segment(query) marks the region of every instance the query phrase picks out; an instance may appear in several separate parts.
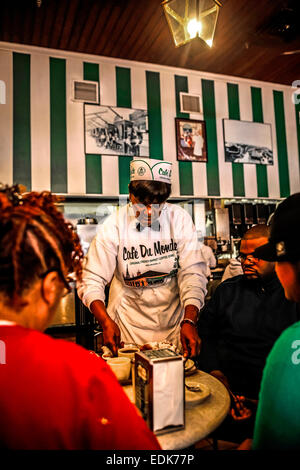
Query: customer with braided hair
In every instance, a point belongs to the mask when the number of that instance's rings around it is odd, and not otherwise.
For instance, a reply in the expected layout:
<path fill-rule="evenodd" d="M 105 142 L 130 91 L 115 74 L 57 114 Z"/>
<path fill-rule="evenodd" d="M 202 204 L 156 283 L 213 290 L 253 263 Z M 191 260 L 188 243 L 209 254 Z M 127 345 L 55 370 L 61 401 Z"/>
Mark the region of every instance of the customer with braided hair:
<path fill-rule="evenodd" d="M 1 268 L 0 281 L 0 293 L 5 295 L 7 301 L 17 309 L 24 304 L 24 294 L 36 277 L 44 277 L 51 272 L 56 273 L 68 290 L 68 282 L 66 278 L 69 272 L 74 271 L 80 278 L 82 254 L 81 247 L 77 235 L 65 221 L 62 214 L 58 211 L 54 204 L 60 199 L 48 192 L 38 193 L 33 192 L 21 195 L 18 191 L 18 186 L 0 189 L 0 219 L 1 223 L 0 234 L 1 238 L 0 257 Z"/>
<path fill-rule="evenodd" d="M 157 441 L 124 393 L 112 372 L 103 360 L 72 343 L 54 339 L 42 333 L 53 317 L 63 293 L 70 291 L 68 275 L 73 272 L 80 281 L 83 255 L 78 237 L 71 225 L 67 224 L 56 206 L 59 199 L 50 193 L 22 193 L 19 186 L 0 186 L 0 448 L 31 449 L 160 449 Z"/>

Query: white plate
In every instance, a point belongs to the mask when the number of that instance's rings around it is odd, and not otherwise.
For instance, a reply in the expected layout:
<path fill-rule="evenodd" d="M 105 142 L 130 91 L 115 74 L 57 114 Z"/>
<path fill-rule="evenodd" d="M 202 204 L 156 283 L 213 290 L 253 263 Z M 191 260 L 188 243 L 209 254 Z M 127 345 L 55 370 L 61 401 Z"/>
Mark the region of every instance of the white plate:
<path fill-rule="evenodd" d="M 190 408 L 197 405 L 201 403 L 209 397 L 211 392 L 210 393 L 210 388 L 206 385 L 202 384 L 202 383 L 189 380 L 184 381 L 188 385 L 195 386 L 199 389 L 197 391 L 193 391 L 189 390 L 185 387 L 185 402 L 186 408 Z"/>

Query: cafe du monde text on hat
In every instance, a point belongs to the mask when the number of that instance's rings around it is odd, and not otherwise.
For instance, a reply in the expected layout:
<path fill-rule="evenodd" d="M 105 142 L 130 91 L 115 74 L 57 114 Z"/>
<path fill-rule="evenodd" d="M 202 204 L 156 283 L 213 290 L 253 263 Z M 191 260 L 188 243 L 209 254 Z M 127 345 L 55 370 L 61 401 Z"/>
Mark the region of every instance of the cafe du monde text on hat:
<path fill-rule="evenodd" d="M 143 180 L 158 181 L 167 183 L 171 185 L 172 163 L 163 160 L 151 159 L 135 159 L 130 162 L 130 181 Z"/>

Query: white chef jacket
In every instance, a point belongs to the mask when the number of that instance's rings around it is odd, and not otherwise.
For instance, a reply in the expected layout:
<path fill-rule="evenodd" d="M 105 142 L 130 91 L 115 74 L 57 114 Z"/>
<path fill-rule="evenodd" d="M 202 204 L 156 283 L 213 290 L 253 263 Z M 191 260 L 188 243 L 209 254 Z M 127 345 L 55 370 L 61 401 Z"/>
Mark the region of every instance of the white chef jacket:
<path fill-rule="evenodd" d="M 183 316 L 185 306 L 191 304 L 200 309 L 203 305 L 206 292 L 206 264 L 199 249 L 195 227 L 189 214 L 178 205 L 165 203 L 159 219 L 161 229 L 157 232 L 147 226 L 140 233 L 136 228 L 137 220 L 130 205 L 123 206 L 105 220 L 91 244 L 84 263 L 83 280 L 78 286 L 78 295 L 88 308 L 94 300 L 105 301 L 105 286 L 111 281 L 107 313 L 118 324 L 121 334 L 121 342 L 141 344 L 152 341 L 169 341 L 179 346 L 180 330 L 180 322 Z"/>
<path fill-rule="evenodd" d="M 201 247 L 202 256 L 206 262 L 206 276 L 209 278 L 211 276 L 211 272 L 210 268 L 215 268 L 217 263 L 216 264 L 216 259 L 213 252 L 212 248 L 206 245 L 202 244 Z"/>

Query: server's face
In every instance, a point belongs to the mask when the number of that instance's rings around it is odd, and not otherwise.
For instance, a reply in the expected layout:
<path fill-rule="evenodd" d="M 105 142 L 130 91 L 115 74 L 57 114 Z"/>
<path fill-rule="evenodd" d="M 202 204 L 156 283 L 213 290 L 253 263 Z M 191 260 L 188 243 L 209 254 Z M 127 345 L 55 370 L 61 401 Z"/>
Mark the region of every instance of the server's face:
<path fill-rule="evenodd" d="M 267 237 L 261 237 L 255 239 L 243 240 L 241 241 L 240 252 L 239 258 L 241 262 L 244 274 L 248 279 L 252 279 L 263 278 L 267 277 L 274 272 L 275 266 L 274 262 L 265 261 L 254 257 L 253 253 L 255 249 L 269 242 Z"/>

